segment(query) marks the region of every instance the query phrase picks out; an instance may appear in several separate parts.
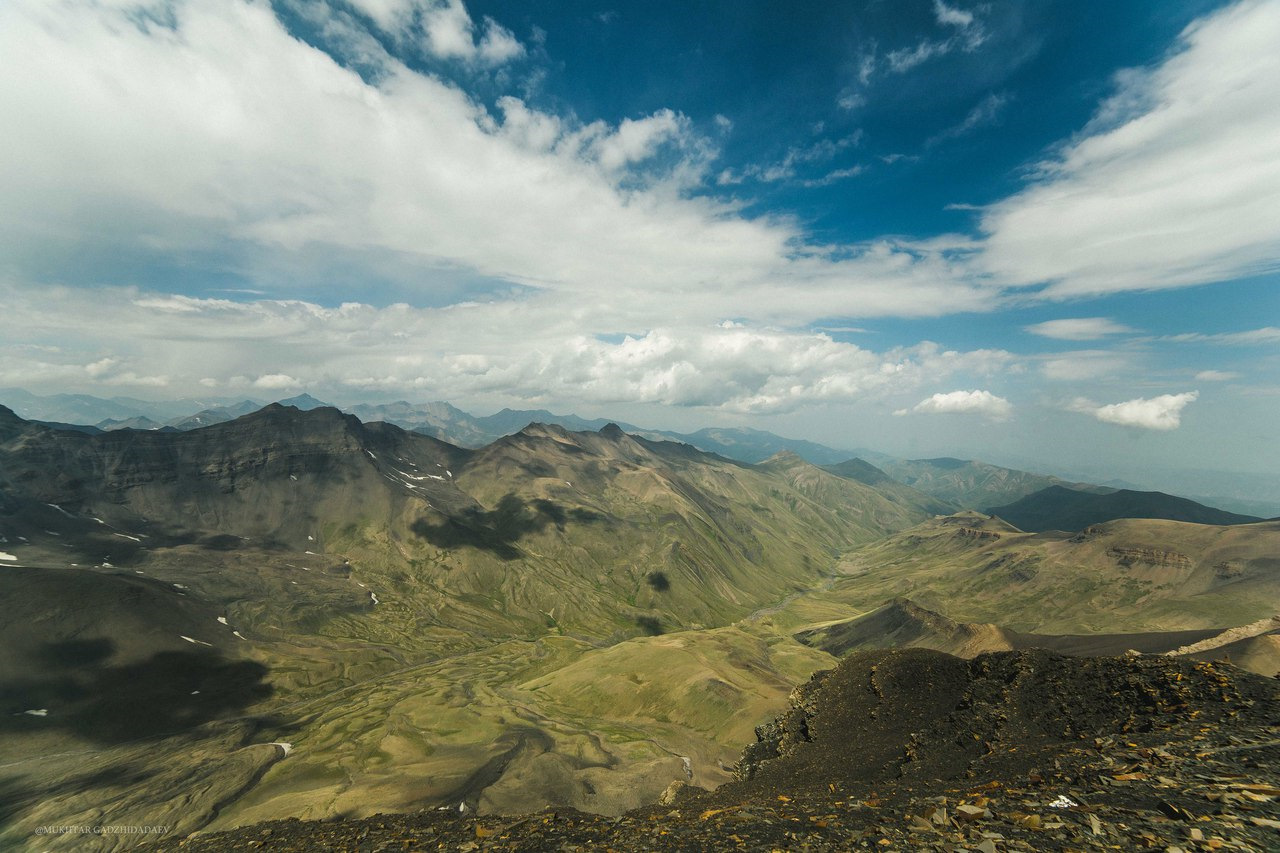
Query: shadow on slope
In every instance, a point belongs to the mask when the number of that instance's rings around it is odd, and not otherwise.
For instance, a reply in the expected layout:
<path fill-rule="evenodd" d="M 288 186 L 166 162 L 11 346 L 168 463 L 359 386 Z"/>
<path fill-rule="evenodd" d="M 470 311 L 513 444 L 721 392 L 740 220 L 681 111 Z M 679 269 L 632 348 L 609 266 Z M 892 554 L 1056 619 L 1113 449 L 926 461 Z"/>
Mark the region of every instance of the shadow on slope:
<path fill-rule="evenodd" d="M 567 509 L 547 499 L 523 500 L 512 492 L 501 497 L 493 511 L 472 506 L 437 523 L 421 519 L 412 525 L 412 531 L 438 548 L 471 547 L 487 551 L 504 560 L 518 559 L 522 554 L 516 543 L 523 538 L 552 526 L 563 531 L 569 522 L 597 522 L 604 518 L 599 514 L 579 508 Z"/>
<path fill-rule="evenodd" d="M 271 696 L 274 689 L 265 681 L 268 669 L 255 661 L 229 659 L 214 650 L 160 651 L 145 659 L 116 665 L 109 663 L 117 644 L 105 638 L 47 643 L 37 651 L 33 674 L 13 677 L 0 684 L 0 695 L 4 696 L 0 733 L 27 734 L 55 728 L 104 745 L 184 733 L 213 720 L 232 716 Z"/>

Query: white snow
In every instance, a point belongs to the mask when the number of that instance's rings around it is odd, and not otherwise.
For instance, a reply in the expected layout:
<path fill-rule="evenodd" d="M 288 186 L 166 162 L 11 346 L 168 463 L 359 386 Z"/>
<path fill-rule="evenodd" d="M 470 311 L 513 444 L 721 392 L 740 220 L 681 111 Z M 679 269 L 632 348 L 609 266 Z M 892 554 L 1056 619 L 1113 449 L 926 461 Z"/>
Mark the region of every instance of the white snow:
<path fill-rule="evenodd" d="M 195 691 L 191 691 L 190 695 L 197 695 L 201 692 L 198 690 L 193 690 Z"/>
<path fill-rule="evenodd" d="M 114 566 L 109 562 L 104 560 L 101 564 L 101 567 L 106 568 L 114 568 Z"/>
<path fill-rule="evenodd" d="M 292 744 L 288 742 L 273 742 L 269 745 L 275 746 L 280 748 L 286 757 L 294 748 Z"/>
<path fill-rule="evenodd" d="M 145 574 L 143 571 L 139 570 L 135 570 L 135 573 L 138 574 Z"/>
<path fill-rule="evenodd" d="M 47 709 L 42 708 L 40 709 L 29 709 L 22 712 L 22 714 L 27 715 L 41 717 L 45 717 L 48 713 Z"/>
<path fill-rule="evenodd" d="M 4 552 L 0 552 L 0 560 L 9 561 L 15 561 L 19 558 L 11 554 Z"/>
<path fill-rule="evenodd" d="M 185 585 L 177 583 L 174 583 L 171 585 L 178 589 L 186 589 L 190 588 Z"/>
<path fill-rule="evenodd" d="M 290 478 L 291 480 L 296 481 L 298 479 L 296 475 L 292 475 L 291 473 Z"/>
<path fill-rule="evenodd" d="M 117 532 L 112 535 L 132 540 L 136 542 L 142 542 L 141 538 L 138 537 Z"/>
<path fill-rule="evenodd" d="M 454 477 L 453 476 L 452 472 L 448 470 L 446 470 L 446 475 L 450 478 Z"/>
<path fill-rule="evenodd" d="M 1048 804 L 1048 808 L 1063 809 L 1072 808 L 1077 806 L 1080 804 L 1065 795 L 1059 795 L 1056 799 Z"/>
<path fill-rule="evenodd" d="M 314 537 L 310 535 L 307 536 L 308 541 L 314 541 Z"/>
<path fill-rule="evenodd" d="M 371 600 L 374 605 L 380 604 L 378 597 L 377 599 L 376 593 L 370 592 Z"/>
<path fill-rule="evenodd" d="M 220 616 L 216 618 L 218 622 L 223 625 L 229 625 L 227 620 L 225 616 Z"/>
<path fill-rule="evenodd" d="M 238 631 L 233 631 L 233 635 L 238 638 L 242 640 L 243 640 L 247 639 Z"/>
<path fill-rule="evenodd" d="M 371 452 L 373 451 L 366 450 L 366 452 L 372 459 L 376 460 L 378 458 Z"/>
<path fill-rule="evenodd" d="M 304 552 L 306 553 L 305 554 L 314 556 L 318 556 L 319 555 L 315 552 L 308 550 Z"/>
<path fill-rule="evenodd" d="M 92 520 L 99 524 L 103 525 L 107 524 L 102 519 L 94 517 L 91 517 L 91 521 Z"/>
<path fill-rule="evenodd" d="M 49 535 L 59 537 L 62 535 L 54 531 L 46 530 L 44 532 Z M 29 541 L 22 537 L 17 537 L 23 541 Z"/>
<path fill-rule="evenodd" d="M 68 517 L 74 518 L 74 516 L 61 507 L 55 504 L 46 504 L 46 505 L 58 511 L 64 515 Z"/>
<path fill-rule="evenodd" d="M 180 635 L 180 638 L 190 643 L 202 645 L 212 647 L 212 644 L 189 637 L 185 635 Z"/>

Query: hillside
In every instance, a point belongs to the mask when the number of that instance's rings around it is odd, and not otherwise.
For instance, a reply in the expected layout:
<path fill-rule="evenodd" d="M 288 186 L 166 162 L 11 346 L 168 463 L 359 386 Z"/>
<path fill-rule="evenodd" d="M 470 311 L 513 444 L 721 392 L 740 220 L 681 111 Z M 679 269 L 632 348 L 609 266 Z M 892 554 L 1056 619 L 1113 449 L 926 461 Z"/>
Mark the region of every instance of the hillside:
<path fill-rule="evenodd" d="M 611 818 L 562 809 L 490 817 L 431 812 L 332 822 L 274 822 L 229 833 L 159 841 L 150 850 L 196 853 L 230 850 L 398 849 L 683 851 L 688 850 L 1095 850 L 1182 849 L 1273 849 L 1280 815 L 1276 798 L 1280 759 L 1274 736 L 1277 683 L 1219 665 L 1151 658 L 1064 658 L 1045 652 L 996 653 L 965 661 L 937 652 L 916 649 L 856 654 L 798 686 L 784 712 L 761 727 L 737 764 L 738 780 L 711 792 L 674 782 L 658 803 Z"/>
<path fill-rule="evenodd" d="M 767 618 L 777 630 L 795 631 L 868 613 L 899 597 L 960 622 L 992 624 L 1017 632 L 1045 634 L 1105 634 L 1226 629 L 1274 616 L 1280 591 L 1280 521 L 1221 527 L 1163 520 L 1124 519 L 1093 526 L 1079 534 L 1021 532 L 999 518 L 968 512 L 929 521 L 848 552 L 840 562 L 838 578 L 809 593 L 799 595 Z"/>
<path fill-rule="evenodd" d="M 1123 518 L 1148 519 L 1165 519 L 1199 524 L 1222 525 L 1249 524 L 1263 519 L 1229 512 L 1200 504 L 1188 499 L 1162 493 L 1123 489 L 1106 493 L 1088 492 L 1057 485 L 1053 485 L 1006 505 L 990 507 L 984 511 L 1005 519 L 1020 529 L 1030 532 L 1053 530 L 1076 531 L 1089 526 Z"/>

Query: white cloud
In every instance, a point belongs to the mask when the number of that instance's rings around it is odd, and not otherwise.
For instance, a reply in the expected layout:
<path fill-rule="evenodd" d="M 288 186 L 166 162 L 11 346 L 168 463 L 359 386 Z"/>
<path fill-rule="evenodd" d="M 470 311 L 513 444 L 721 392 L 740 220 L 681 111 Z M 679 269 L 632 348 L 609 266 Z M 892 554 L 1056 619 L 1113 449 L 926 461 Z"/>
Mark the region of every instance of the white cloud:
<path fill-rule="evenodd" d="M 1060 340 L 1079 341 L 1096 340 L 1109 335 L 1129 333 L 1135 330 L 1106 317 L 1092 317 L 1090 318 L 1068 318 L 1046 321 L 1024 327 L 1024 331 L 1044 337 Z"/>
<path fill-rule="evenodd" d="M 977 414 L 992 420 L 1002 421 L 1009 418 L 1013 410 L 1012 404 L 1008 400 L 984 390 L 967 391 L 959 390 L 945 393 L 936 393 L 916 404 L 910 411 L 918 413 L 935 414 Z M 901 415 L 906 414 L 908 410 L 898 410 L 895 414 Z"/>
<path fill-rule="evenodd" d="M 285 374 L 263 374 L 251 382 L 253 388 L 268 390 L 280 390 L 301 387 L 302 383 L 297 379 Z"/>
<path fill-rule="evenodd" d="M 1198 392 L 1192 391 L 1173 395 L 1163 395 L 1148 399 L 1139 398 L 1115 404 L 1099 405 L 1081 397 L 1068 406 L 1071 410 L 1089 414 L 1103 422 L 1152 430 L 1167 431 L 1180 427 L 1182 409 L 1198 398 Z"/>
<path fill-rule="evenodd" d="M 934 13 L 939 24 L 955 26 L 962 29 L 973 25 L 974 17 L 972 13 L 955 7 L 950 7 L 939 0 L 934 0 Z"/>
<path fill-rule="evenodd" d="M 1199 381 L 1227 381 L 1237 378 L 1241 375 L 1235 372 L 1215 370 L 1204 370 L 1199 372 L 1195 375 L 1195 379 Z"/>
<path fill-rule="evenodd" d="M 981 262 L 991 273 L 1010 283 L 1048 282 L 1047 295 L 1057 298 L 1210 282 L 1276 269 L 1280 258 L 1280 122 L 1280 50 L 1280 3 L 1246 0 L 1195 22 L 1182 35 L 1178 51 L 1155 67 L 1118 76 L 1117 91 L 1082 134 L 1041 167 L 1040 174 L 1026 189 L 988 209 L 981 226 L 988 235 Z"/>
<path fill-rule="evenodd" d="M 456 59 L 487 66 L 501 65 L 523 55 L 526 50 L 510 31 L 489 17 L 485 17 L 481 37 L 477 43 L 475 36 L 475 25 L 461 0 L 347 0 L 360 12 L 370 17 L 382 31 L 403 42 L 415 36 L 415 24 L 420 28 L 425 50 L 439 59 Z"/>

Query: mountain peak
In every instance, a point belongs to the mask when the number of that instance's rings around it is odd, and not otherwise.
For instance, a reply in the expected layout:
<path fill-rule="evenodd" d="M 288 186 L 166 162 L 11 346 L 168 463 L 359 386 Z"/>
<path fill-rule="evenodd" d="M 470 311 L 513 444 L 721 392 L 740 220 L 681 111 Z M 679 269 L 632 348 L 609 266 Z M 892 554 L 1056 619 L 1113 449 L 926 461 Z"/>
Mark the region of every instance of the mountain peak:
<path fill-rule="evenodd" d="M 616 423 L 610 422 L 603 427 L 598 431 L 601 436 L 615 441 L 626 436 L 626 434 Z"/>
<path fill-rule="evenodd" d="M 324 407 L 333 407 L 329 404 L 314 397 L 305 392 L 293 397 L 277 401 L 278 404 L 284 406 L 290 406 L 304 411 Z"/>

